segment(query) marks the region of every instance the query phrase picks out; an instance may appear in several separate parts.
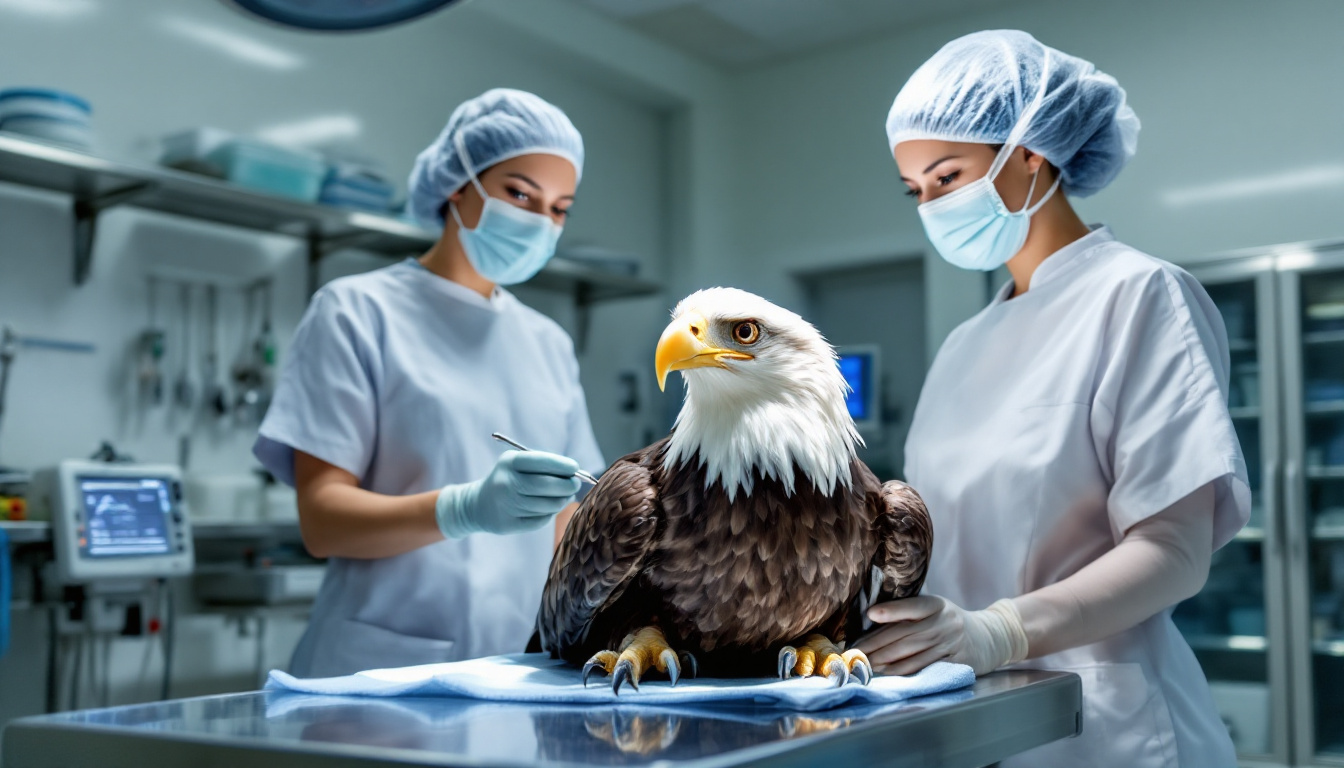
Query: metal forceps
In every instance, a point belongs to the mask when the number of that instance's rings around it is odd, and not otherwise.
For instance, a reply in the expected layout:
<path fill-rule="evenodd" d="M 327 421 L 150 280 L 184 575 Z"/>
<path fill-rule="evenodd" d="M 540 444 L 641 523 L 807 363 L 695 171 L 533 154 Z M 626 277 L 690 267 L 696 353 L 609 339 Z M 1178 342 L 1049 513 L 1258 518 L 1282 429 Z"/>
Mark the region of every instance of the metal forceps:
<path fill-rule="evenodd" d="M 496 432 L 491 435 L 493 439 L 506 444 L 517 450 L 526 452 L 530 450 L 521 444 L 500 433 Z M 598 482 L 597 478 L 582 469 L 578 469 L 573 476 L 592 485 L 596 485 Z"/>

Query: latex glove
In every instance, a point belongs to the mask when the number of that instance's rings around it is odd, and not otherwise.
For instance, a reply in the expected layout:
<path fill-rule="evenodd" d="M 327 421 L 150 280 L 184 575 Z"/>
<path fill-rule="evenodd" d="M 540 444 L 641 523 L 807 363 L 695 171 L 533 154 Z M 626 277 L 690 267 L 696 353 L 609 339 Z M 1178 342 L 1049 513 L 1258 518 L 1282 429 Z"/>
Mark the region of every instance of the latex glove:
<path fill-rule="evenodd" d="M 444 535 L 450 538 L 460 538 L 472 533 L 483 532 L 506 534 L 535 530 L 545 525 L 570 502 L 582 485 L 574 475 L 580 469 L 575 461 L 560 455 L 537 451 L 511 451 L 503 453 L 488 476 L 473 482 L 446 486 L 439 492 L 435 507 L 437 523 Z"/>
<path fill-rule="evenodd" d="M 868 612 L 869 619 L 886 625 L 865 635 L 855 646 L 865 652 L 877 672 L 900 675 L 914 674 L 935 661 L 943 660 L 970 665 L 977 676 L 1026 657 L 1028 644 L 1017 609 L 1011 600 L 1000 600 L 983 611 L 967 611 L 940 596 L 919 596 L 871 606 Z"/>

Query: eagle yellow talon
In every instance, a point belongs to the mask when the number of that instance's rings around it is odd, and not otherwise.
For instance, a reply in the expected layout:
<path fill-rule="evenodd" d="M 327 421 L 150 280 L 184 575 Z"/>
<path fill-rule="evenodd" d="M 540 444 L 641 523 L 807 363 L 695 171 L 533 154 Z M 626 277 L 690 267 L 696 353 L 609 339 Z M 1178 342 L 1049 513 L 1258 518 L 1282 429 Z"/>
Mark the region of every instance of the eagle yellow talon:
<path fill-rule="evenodd" d="M 624 653 L 617 663 L 612 679 L 613 693 L 618 694 L 623 683 L 628 682 L 635 691 L 639 690 L 638 682 L 643 670 L 637 670 L 631 658 L 625 658 Z"/>
<path fill-rule="evenodd" d="M 778 672 L 780 679 L 787 679 L 795 674 L 800 677 L 810 677 L 818 674 L 818 670 L 838 687 L 848 682 L 852 676 L 865 686 L 872 678 L 871 665 L 864 654 L 856 649 L 846 651 L 822 635 L 816 634 L 809 636 L 802 646 L 785 646 L 779 651 Z"/>
<path fill-rule="evenodd" d="M 613 692 L 618 694 L 622 686 L 628 683 L 637 692 L 641 679 L 651 669 L 667 674 L 674 687 L 687 670 L 693 679 L 698 674 L 698 663 L 694 656 L 687 652 L 678 652 L 670 647 L 663 632 L 658 627 L 648 626 L 628 635 L 622 643 L 619 655 L 612 651 L 603 651 L 594 655 L 584 667 L 584 682 L 594 669 L 601 667 L 611 676 Z"/>
<path fill-rule="evenodd" d="M 681 675 L 681 667 L 676 653 L 670 648 L 666 648 L 659 653 L 657 667 L 668 674 L 670 678 L 672 687 L 675 687 Z"/>
<path fill-rule="evenodd" d="M 594 654 L 584 666 L 582 673 L 582 679 L 585 689 L 588 683 L 589 678 L 594 671 L 602 668 L 604 675 L 611 675 L 616 665 L 618 658 L 615 652 L 608 650 L 604 650 Z"/>
<path fill-rule="evenodd" d="M 850 673 L 857 679 L 860 684 L 865 686 L 869 684 L 873 676 L 871 664 L 864 653 L 857 649 L 846 650 L 842 655 Z"/>
<path fill-rule="evenodd" d="M 823 669 L 827 678 L 831 680 L 835 687 L 840 687 L 849 681 L 849 672 L 847 664 L 839 654 L 831 654 L 826 657 L 823 665 Z"/>

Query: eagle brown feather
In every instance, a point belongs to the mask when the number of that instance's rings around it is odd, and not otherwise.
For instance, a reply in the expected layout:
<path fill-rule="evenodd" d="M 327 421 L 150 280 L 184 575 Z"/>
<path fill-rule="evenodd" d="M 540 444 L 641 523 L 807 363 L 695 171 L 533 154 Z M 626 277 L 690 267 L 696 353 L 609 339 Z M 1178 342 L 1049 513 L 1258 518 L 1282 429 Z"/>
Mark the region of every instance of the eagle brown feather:
<path fill-rule="evenodd" d="M 696 654 L 702 672 L 714 675 L 767 674 L 774 670 L 778 648 L 819 632 L 838 642 L 854 639 L 862 626 L 862 607 L 873 602 L 917 594 L 923 583 L 932 542 L 932 528 L 922 500 L 912 488 L 896 481 L 881 484 L 861 460 L 851 462 L 852 483 L 821 492 L 795 466 L 796 480 L 791 494 L 779 479 L 755 474 L 752 493 L 730 499 L 721 482 L 707 484 L 704 466 L 663 466 L 670 437 L 618 460 L 586 497 L 565 532 L 549 571 L 532 647 L 579 665 L 597 651 L 617 647 L 627 633 L 649 624 L 662 627 L 671 646 Z M 866 594 L 874 580 L 874 568 L 882 575 L 878 595 Z"/>

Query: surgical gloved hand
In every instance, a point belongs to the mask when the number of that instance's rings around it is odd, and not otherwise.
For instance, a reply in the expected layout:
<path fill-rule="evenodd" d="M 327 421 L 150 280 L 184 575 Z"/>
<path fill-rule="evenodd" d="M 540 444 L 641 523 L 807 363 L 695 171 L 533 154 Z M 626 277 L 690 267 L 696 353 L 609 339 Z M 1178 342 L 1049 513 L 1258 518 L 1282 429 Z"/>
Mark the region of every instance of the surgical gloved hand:
<path fill-rule="evenodd" d="M 445 486 L 436 499 L 436 517 L 439 528 L 448 538 L 460 538 L 472 533 L 483 532 L 506 534 L 535 530 L 543 526 L 569 503 L 580 488 L 580 482 L 574 475 L 579 468 L 576 462 L 564 456 L 538 451 L 507 451 L 500 456 L 490 474 L 474 482 Z"/>
<path fill-rule="evenodd" d="M 999 600 L 983 611 L 967 611 L 940 596 L 918 596 L 871 606 L 868 612 L 870 620 L 883 624 L 861 639 L 855 646 L 865 652 L 877 672 L 900 675 L 914 674 L 935 661 L 944 660 L 969 665 L 977 675 L 985 674 L 1001 666 L 1024 659 L 1027 653 L 1028 641 L 1015 605 L 1008 599 Z"/>

